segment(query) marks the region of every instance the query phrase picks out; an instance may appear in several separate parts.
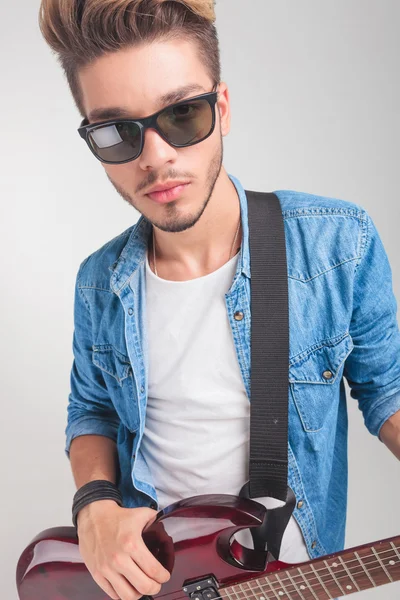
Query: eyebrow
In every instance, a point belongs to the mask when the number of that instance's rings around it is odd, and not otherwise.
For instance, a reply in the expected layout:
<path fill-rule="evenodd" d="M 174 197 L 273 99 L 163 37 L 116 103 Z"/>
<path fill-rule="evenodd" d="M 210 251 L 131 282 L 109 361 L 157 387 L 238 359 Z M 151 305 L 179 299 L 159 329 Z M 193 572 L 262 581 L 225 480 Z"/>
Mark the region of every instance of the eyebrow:
<path fill-rule="evenodd" d="M 158 98 L 158 104 L 161 106 L 167 106 L 180 101 L 193 92 L 208 92 L 200 84 L 189 84 L 188 85 L 175 89 L 163 95 Z M 89 113 L 88 118 L 87 116 L 89 122 L 97 120 L 105 120 L 123 118 L 134 118 L 130 110 L 120 107 L 110 107 L 108 108 L 101 108 L 95 109 Z"/>

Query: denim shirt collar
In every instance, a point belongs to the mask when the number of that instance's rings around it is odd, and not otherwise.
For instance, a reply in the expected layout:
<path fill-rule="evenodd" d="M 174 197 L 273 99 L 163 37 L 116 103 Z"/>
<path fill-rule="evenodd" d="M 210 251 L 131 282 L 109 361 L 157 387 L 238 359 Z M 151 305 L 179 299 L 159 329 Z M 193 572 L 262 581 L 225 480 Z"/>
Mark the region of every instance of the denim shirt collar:
<path fill-rule="evenodd" d="M 110 287 L 118 296 L 139 267 L 144 264 L 149 240 L 152 230 L 152 224 L 142 215 L 133 227 L 127 242 L 118 259 L 109 269 L 112 273 L 110 281 Z M 248 210 L 247 199 L 245 191 L 238 179 L 231 175 L 229 177 L 235 186 L 239 199 L 240 204 L 242 227 L 242 244 L 236 273 L 234 279 L 234 283 L 238 279 L 239 275 L 243 274 L 249 278 L 251 277 L 250 268 L 249 236 L 248 221 Z"/>

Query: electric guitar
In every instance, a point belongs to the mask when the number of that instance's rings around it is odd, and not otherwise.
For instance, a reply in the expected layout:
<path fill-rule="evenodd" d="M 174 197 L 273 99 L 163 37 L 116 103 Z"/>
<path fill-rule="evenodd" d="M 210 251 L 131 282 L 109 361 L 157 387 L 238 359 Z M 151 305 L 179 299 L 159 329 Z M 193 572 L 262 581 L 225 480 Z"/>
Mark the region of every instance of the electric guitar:
<path fill-rule="evenodd" d="M 336 553 L 299 564 L 288 564 L 270 560 L 269 552 L 261 552 L 242 546 L 233 536 L 239 530 L 261 526 L 267 509 L 256 501 L 229 495 L 204 495 L 189 498 L 171 505 L 158 513 L 155 521 L 143 531 L 143 538 L 148 548 L 171 574 L 170 580 L 164 584 L 156 597 L 165 600 L 322 600 L 332 599 L 400 580 L 400 536 Z M 21 555 L 17 568 L 17 586 L 20 600 L 109 600 L 109 596 L 93 580 L 80 555 L 75 527 L 60 527 L 46 530 L 34 538 Z"/>

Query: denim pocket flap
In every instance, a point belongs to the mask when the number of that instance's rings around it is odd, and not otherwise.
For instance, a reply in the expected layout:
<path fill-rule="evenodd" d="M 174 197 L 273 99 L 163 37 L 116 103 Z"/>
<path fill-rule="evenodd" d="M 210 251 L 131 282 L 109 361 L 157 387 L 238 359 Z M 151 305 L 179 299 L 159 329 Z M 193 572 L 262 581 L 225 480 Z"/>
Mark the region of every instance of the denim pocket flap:
<path fill-rule="evenodd" d="M 330 385 L 336 382 L 338 374 L 342 372 L 342 368 L 345 360 L 352 350 L 354 346 L 352 339 L 349 333 L 325 340 L 295 357 L 290 361 L 289 368 L 289 383 L 307 383 L 326 384 Z"/>
<path fill-rule="evenodd" d="M 112 345 L 105 344 L 103 345 L 92 346 L 93 354 L 92 359 L 93 363 L 103 371 L 115 378 L 120 384 L 131 372 L 131 364 L 128 357 L 116 350 Z"/>

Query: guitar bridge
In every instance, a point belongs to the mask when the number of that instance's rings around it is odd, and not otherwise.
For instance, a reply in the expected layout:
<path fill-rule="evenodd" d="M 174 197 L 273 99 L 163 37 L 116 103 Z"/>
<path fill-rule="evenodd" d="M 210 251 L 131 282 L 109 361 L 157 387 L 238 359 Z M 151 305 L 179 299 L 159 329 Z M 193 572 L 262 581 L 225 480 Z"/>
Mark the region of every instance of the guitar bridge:
<path fill-rule="evenodd" d="M 209 576 L 211 577 L 195 582 L 189 583 L 184 585 L 183 590 L 188 597 L 192 600 L 214 600 L 220 597 L 217 591 L 218 587 L 217 582 L 213 576 Z"/>

